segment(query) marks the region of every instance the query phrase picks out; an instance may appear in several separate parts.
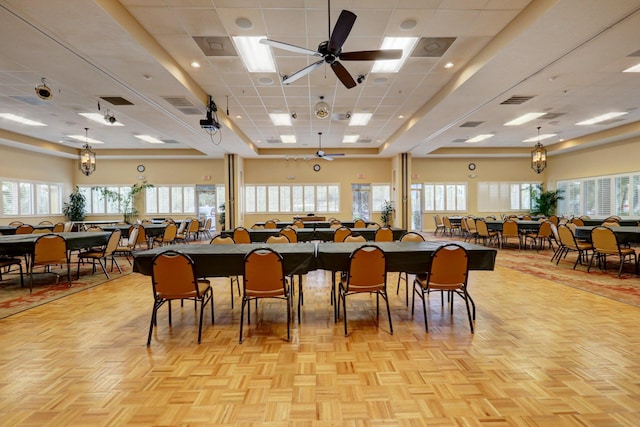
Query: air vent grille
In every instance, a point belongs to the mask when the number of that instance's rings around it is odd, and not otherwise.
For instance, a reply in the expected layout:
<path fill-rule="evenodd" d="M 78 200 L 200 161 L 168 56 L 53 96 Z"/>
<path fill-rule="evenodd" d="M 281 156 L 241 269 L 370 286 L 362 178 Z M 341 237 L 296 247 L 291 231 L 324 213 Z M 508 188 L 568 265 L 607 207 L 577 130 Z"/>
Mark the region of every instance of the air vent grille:
<path fill-rule="evenodd" d="M 457 38 L 453 37 L 423 37 L 418 42 L 411 55 L 413 57 L 442 57 L 454 42 Z"/>
<path fill-rule="evenodd" d="M 361 138 L 357 140 L 357 143 L 368 144 L 366 143 L 371 143 L 372 141 L 372 139 L 366 138 Z"/>
<path fill-rule="evenodd" d="M 540 117 L 539 118 L 539 119 L 546 120 L 551 120 L 566 114 L 567 113 L 546 113 L 546 114 Z"/>
<path fill-rule="evenodd" d="M 510 98 L 502 102 L 501 101 L 501 105 L 519 105 L 524 103 L 535 97 L 536 96 L 529 96 L 515 95 Z"/>
<path fill-rule="evenodd" d="M 280 143 L 283 142 L 279 139 L 275 139 L 271 138 L 272 139 L 267 139 L 266 142 L 270 144 Z"/>
<path fill-rule="evenodd" d="M 169 139 L 161 139 L 164 143 L 169 144 L 178 144 L 179 142 L 177 140 Z"/>
<path fill-rule="evenodd" d="M 485 122 L 479 121 L 469 121 L 460 125 L 460 127 L 467 128 L 471 128 L 476 127 L 480 125 Z"/>
<path fill-rule="evenodd" d="M 205 114 L 201 110 L 195 107 L 190 107 L 192 108 L 178 108 L 178 110 L 187 115 L 200 115 Z"/>
<path fill-rule="evenodd" d="M 454 143 L 465 143 L 467 139 L 461 138 L 457 138 L 459 139 L 455 139 L 451 142 Z"/>
<path fill-rule="evenodd" d="M 171 105 L 177 108 L 190 107 L 195 107 L 195 106 L 188 98 L 181 96 L 180 97 L 176 96 L 163 96 L 162 98 L 166 101 Z"/>
<path fill-rule="evenodd" d="M 640 50 L 638 50 L 634 52 L 627 56 L 632 57 L 640 57 Z"/>
<path fill-rule="evenodd" d="M 105 101 L 111 103 L 111 104 L 116 106 L 133 105 L 133 103 L 122 97 L 116 96 L 101 96 L 100 98 Z"/>
<path fill-rule="evenodd" d="M 201 37 L 197 36 L 192 38 L 205 55 L 205 56 L 232 57 L 238 56 L 236 51 L 229 37 Z"/>

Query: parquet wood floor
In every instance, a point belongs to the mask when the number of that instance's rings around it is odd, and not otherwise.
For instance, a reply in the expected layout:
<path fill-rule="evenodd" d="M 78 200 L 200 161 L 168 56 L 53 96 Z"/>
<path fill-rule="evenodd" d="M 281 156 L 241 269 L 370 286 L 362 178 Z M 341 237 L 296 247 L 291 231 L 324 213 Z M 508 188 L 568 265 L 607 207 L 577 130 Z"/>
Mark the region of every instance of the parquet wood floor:
<path fill-rule="evenodd" d="M 132 274 L 0 321 L 0 425 L 15 426 L 213 425 L 320 426 L 592 426 L 640 426 L 640 312 L 638 308 L 500 267 L 492 272 L 471 272 L 470 289 L 478 307 L 475 334 L 470 334 L 463 304 L 457 300 L 453 320 L 447 309 L 441 310 L 439 296 L 432 296 L 429 314 L 430 332 L 426 335 L 420 306 L 416 303 L 416 317 L 404 304 L 404 295 L 395 296 L 396 274 L 389 274 L 394 335 L 389 335 L 387 317 L 382 309 L 379 328 L 375 318 L 375 298 L 364 295 L 348 299 L 350 336 L 344 337 L 342 323 L 334 324 L 329 299 L 329 273 L 314 271 L 305 278 L 305 300 L 301 324 L 293 323 L 291 342 L 286 342 L 285 316 L 281 301 L 262 303 L 246 329 L 244 344 L 238 344 L 239 298 L 231 311 L 228 280 L 214 279 L 215 325 L 205 316 L 202 344 L 197 344 L 197 327 L 192 304 L 173 308 L 173 327 L 168 327 L 166 306 L 162 309 L 150 349 L 145 346 L 152 305 L 150 278 Z"/>

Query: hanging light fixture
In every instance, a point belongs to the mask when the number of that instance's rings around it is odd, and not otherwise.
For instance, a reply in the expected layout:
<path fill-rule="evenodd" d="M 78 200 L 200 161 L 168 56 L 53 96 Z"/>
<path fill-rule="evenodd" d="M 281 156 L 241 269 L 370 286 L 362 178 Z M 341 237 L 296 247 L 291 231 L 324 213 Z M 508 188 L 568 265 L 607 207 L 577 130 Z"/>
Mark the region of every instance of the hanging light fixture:
<path fill-rule="evenodd" d="M 330 106 L 324 100 L 324 96 L 320 96 L 320 101 L 315 105 L 314 109 L 314 113 L 317 118 L 322 119 L 329 117 L 330 113 Z"/>
<path fill-rule="evenodd" d="M 543 145 L 541 144 L 540 139 L 540 131 L 541 127 L 537 127 L 538 135 L 538 141 L 534 148 L 531 152 L 531 167 L 536 173 L 540 174 L 546 167 L 547 152 Z"/>
<path fill-rule="evenodd" d="M 80 153 L 79 164 L 79 168 L 85 176 L 91 175 L 96 169 L 96 155 L 90 146 L 88 142 L 88 132 L 89 128 L 85 128 L 85 144 Z"/>

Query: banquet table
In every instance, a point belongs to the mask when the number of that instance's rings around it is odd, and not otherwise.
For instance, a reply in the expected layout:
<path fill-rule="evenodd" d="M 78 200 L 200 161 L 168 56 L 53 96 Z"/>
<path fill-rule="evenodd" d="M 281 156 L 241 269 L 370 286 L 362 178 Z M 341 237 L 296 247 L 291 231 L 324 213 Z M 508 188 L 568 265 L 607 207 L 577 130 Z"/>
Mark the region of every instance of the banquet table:
<path fill-rule="evenodd" d="M 300 228 L 296 230 L 298 237 L 298 241 L 303 241 L 305 242 L 314 240 L 333 241 L 336 228 L 326 228 Z M 271 236 L 275 236 L 279 235 L 281 228 L 271 229 L 248 230 L 252 242 L 265 242 Z M 374 240 L 376 229 L 368 228 L 351 228 L 352 234 L 360 234 L 370 241 Z M 396 228 L 392 228 L 393 236 L 394 240 L 399 240 L 402 235 L 406 233 L 406 229 Z M 223 236 L 233 237 L 233 230 L 225 230 L 220 233 Z"/>
<path fill-rule="evenodd" d="M 279 236 L 281 229 L 277 228 L 275 229 L 261 229 L 253 230 L 249 229 L 248 231 L 252 242 L 258 243 L 265 242 L 271 236 Z M 299 242 L 308 241 L 314 240 L 315 232 L 313 228 L 300 228 L 296 230 Z M 233 237 L 233 230 L 223 230 L 220 234 L 225 237 Z"/>
<path fill-rule="evenodd" d="M 615 226 L 610 228 L 615 232 L 619 244 L 640 243 L 640 227 L 636 226 Z M 591 230 L 597 226 L 577 226 L 575 233 L 575 237 L 583 240 L 591 241 Z"/>
<path fill-rule="evenodd" d="M 144 224 L 142 225 L 146 232 L 146 236 L 150 238 L 163 235 L 166 225 L 167 224 Z M 102 230 L 111 232 L 117 229 L 121 231 L 121 236 L 128 239 L 129 231 L 131 225 L 127 224 L 121 224 L 117 225 L 106 226 L 102 227 Z"/>
<path fill-rule="evenodd" d="M 18 256 L 26 254 L 32 254 L 35 246 L 35 240 L 44 234 L 21 234 L 19 235 L 0 236 L 0 255 Z M 97 246 L 101 246 L 106 244 L 110 235 L 110 232 L 65 232 L 61 233 L 54 233 L 64 237 L 67 243 L 67 250 L 71 251 L 89 248 Z"/>
<path fill-rule="evenodd" d="M 330 228 L 331 223 L 328 221 L 307 221 L 303 222 L 304 228 L 318 229 L 319 228 Z M 277 221 L 276 224 L 276 228 L 282 228 L 293 225 L 295 223 L 291 221 Z M 348 221 L 342 222 L 341 220 L 341 225 L 351 228 L 354 227 L 355 223 L 354 221 Z M 264 226 L 266 222 L 256 222 L 255 225 L 259 225 Z M 373 224 L 373 222 L 365 221 L 367 226 Z"/>
<path fill-rule="evenodd" d="M 541 222 L 532 220 L 515 220 L 518 226 L 518 231 L 529 231 L 536 232 L 539 230 Z M 502 226 L 504 221 L 498 220 L 485 220 L 488 230 L 493 231 L 502 231 Z"/>
<path fill-rule="evenodd" d="M 597 226 L 602 224 L 604 220 L 605 219 L 583 219 L 584 226 Z M 636 219 L 623 219 L 619 221 L 620 226 L 628 226 L 632 227 L 637 225 L 639 221 Z"/>
<path fill-rule="evenodd" d="M 0 235 L 14 235 L 16 232 L 17 226 L 12 226 L 6 225 L 8 226 L 0 226 Z M 47 229 L 52 230 L 54 226 L 55 225 L 43 225 L 37 224 L 39 225 L 32 225 L 35 231 L 36 230 L 42 230 Z"/>

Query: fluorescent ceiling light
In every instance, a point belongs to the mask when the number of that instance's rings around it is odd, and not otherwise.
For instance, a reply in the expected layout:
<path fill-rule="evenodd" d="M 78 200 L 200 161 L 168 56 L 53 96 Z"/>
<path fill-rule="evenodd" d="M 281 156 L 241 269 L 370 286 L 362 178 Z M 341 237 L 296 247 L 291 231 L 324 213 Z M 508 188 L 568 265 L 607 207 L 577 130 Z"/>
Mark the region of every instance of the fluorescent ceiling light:
<path fill-rule="evenodd" d="M 31 126 L 47 126 L 46 124 L 28 119 L 9 113 L 0 113 L 0 118 L 6 119 L 9 120 L 26 125 Z"/>
<path fill-rule="evenodd" d="M 490 138 L 494 136 L 494 134 L 481 134 L 474 137 L 470 138 L 465 141 L 467 143 L 475 143 L 483 141 Z"/>
<path fill-rule="evenodd" d="M 86 142 L 92 144 L 104 144 L 104 142 L 90 138 L 89 138 L 84 135 L 67 135 L 67 137 L 77 140 L 81 142 Z"/>
<path fill-rule="evenodd" d="M 629 72 L 636 73 L 640 73 L 640 63 L 629 68 L 624 70 L 623 72 Z"/>
<path fill-rule="evenodd" d="M 123 126 L 125 125 L 118 121 L 111 123 L 109 121 L 105 120 L 105 118 L 102 114 L 94 113 L 77 113 L 80 115 L 95 122 L 105 125 L 110 126 Z"/>
<path fill-rule="evenodd" d="M 403 54 L 401 58 L 397 60 L 381 60 L 375 61 L 371 71 L 373 73 L 394 73 L 398 72 L 415 46 L 419 39 L 418 37 L 385 37 L 382 44 L 381 49 L 385 50 L 388 49 L 403 49 Z"/>
<path fill-rule="evenodd" d="M 372 117 L 372 113 L 353 113 L 350 119 L 349 126 L 366 126 Z"/>
<path fill-rule="evenodd" d="M 627 112 L 612 112 L 610 113 L 604 114 L 587 120 L 576 123 L 576 125 L 590 125 L 599 123 L 627 114 Z"/>
<path fill-rule="evenodd" d="M 342 142 L 345 143 L 355 143 L 358 141 L 359 137 L 359 135 L 344 135 L 343 138 Z"/>
<path fill-rule="evenodd" d="M 281 138 L 282 143 L 296 143 L 296 139 L 295 135 L 280 135 L 280 140 Z"/>
<path fill-rule="evenodd" d="M 276 72 L 275 62 L 269 46 L 259 43 L 260 40 L 265 38 L 265 36 L 252 36 L 248 37 L 240 36 L 233 37 L 233 39 L 239 54 L 245 66 L 249 72 Z"/>
<path fill-rule="evenodd" d="M 270 113 L 269 115 L 272 122 L 274 126 L 292 126 L 291 118 L 289 114 L 285 113 Z"/>
<path fill-rule="evenodd" d="M 536 119 L 546 114 L 546 113 L 535 112 L 533 113 L 528 113 L 521 116 L 504 124 L 504 126 L 518 126 Z"/>
<path fill-rule="evenodd" d="M 164 144 L 164 141 L 149 135 L 133 135 L 137 138 L 142 140 L 143 141 L 154 144 Z"/>
<path fill-rule="evenodd" d="M 536 142 L 547 139 L 553 137 L 557 136 L 557 134 L 541 134 L 538 136 L 532 137 L 524 140 L 521 142 L 527 143 Z"/>

